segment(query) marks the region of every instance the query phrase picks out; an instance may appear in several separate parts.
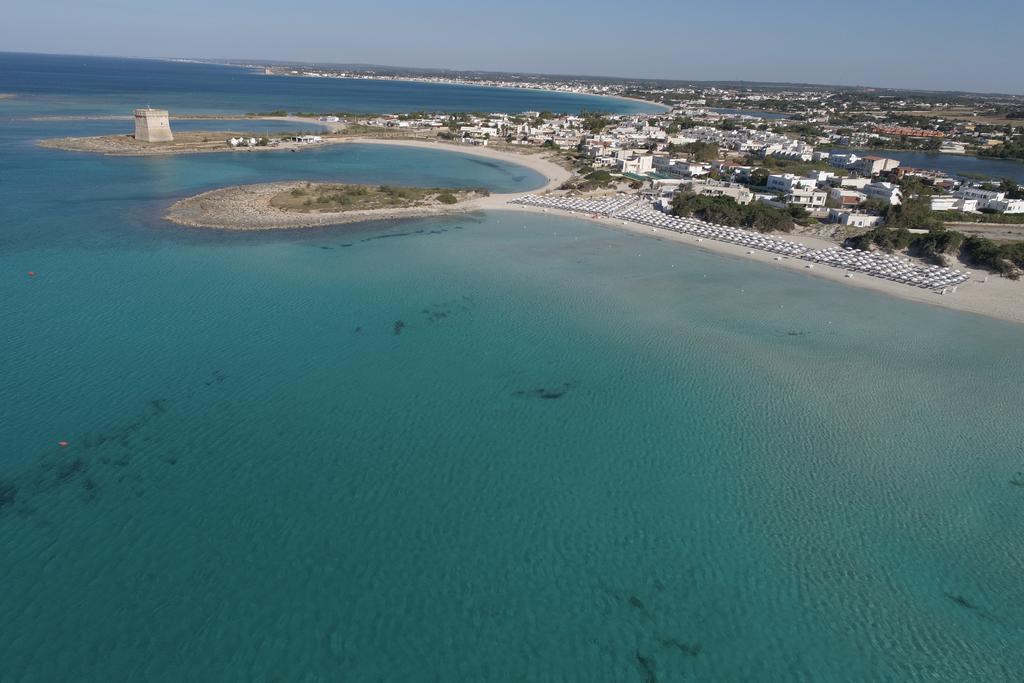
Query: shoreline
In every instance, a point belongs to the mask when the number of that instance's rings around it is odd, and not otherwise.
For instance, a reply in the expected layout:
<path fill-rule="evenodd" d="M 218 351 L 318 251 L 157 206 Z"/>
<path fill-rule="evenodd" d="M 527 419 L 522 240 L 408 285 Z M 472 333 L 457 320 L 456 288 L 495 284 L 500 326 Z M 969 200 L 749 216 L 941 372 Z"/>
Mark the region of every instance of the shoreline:
<path fill-rule="evenodd" d="M 662 113 L 668 112 L 672 110 L 674 106 L 633 97 L 618 95 L 594 95 L 600 97 L 605 97 L 627 101 L 641 103 L 662 108 Z"/>
<path fill-rule="evenodd" d="M 507 203 L 527 192 L 496 194 L 436 210 L 400 214 L 397 210 L 384 210 L 371 216 L 349 216 L 339 223 L 321 221 L 304 227 L 328 227 L 335 224 L 458 214 L 475 211 L 522 211 L 583 219 L 604 227 L 646 237 L 660 239 L 722 255 L 743 258 L 787 269 L 915 302 L 976 314 L 1024 325 L 1024 292 L 1020 288 L 1022 284 L 961 264 L 957 266 L 971 275 L 971 279 L 959 287 L 956 293 L 942 295 L 918 288 L 861 274 L 846 279 L 844 270 L 826 266 L 808 269 L 803 261 L 791 257 L 776 261 L 771 253 L 755 251 L 750 255 L 744 246 L 706 239 L 698 243 L 696 237 L 665 230 L 653 230 L 649 227 L 621 220 L 580 213 L 573 214 L 536 207 Z M 571 172 L 541 153 L 523 154 L 480 147 L 461 146 L 450 143 L 412 140 L 348 138 L 335 143 L 372 144 L 406 146 L 480 156 L 526 167 L 544 176 L 546 181 L 542 187 L 527 191 L 540 194 L 556 189 L 572 176 Z M 824 238 L 807 235 L 785 235 L 790 239 L 817 247 L 836 246 L 836 242 Z"/>
<path fill-rule="evenodd" d="M 750 249 L 744 246 L 708 239 L 698 242 L 698 237 L 650 227 L 627 221 L 581 213 L 571 214 L 560 211 L 516 204 L 503 209 L 577 218 L 593 222 L 605 227 L 639 236 L 678 243 L 707 252 L 746 259 L 843 284 L 870 290 L 902 299 L 978 315 L 1024 325 L 1024 292 L 1020 289 L 1024 284 L 969 267 L 961 263 L 956 266 L 969 273 L 972 278 L 959 287 L 956 293 L 943 295 L 927 290 L 858 273 L 851 278 L 845 277 L 845 270 L 823 265 L 808 269 L 805 261 L 789 257 L 782 257 L 776 262 L 774 254 Z M 834 247 L 837 243 L 823 238 L 805 235 L 782 235 L 788 239 L 816 247 Z"/>
<path fill-rule="evenodd" d="M 386 139 L 353 137 L 334 141 L 331 144 L 359 144 L 392 145 L 444 151 L 481 157 L 525 167 L 538 173 L 545 179 L 545 183 L 539 188 L 512 193 L 493 194 L 489 197 L 483 199 L 490 200 L 495 198 L 518 197 L 525 193 L 541 193 L 556 189 L 572 177 L 572 172 L 552 160 L 548 153 L 541 151 L 528 153 L 494 149 L 484 146 L 465 145 L 447 142 L 406 139 Z"/>

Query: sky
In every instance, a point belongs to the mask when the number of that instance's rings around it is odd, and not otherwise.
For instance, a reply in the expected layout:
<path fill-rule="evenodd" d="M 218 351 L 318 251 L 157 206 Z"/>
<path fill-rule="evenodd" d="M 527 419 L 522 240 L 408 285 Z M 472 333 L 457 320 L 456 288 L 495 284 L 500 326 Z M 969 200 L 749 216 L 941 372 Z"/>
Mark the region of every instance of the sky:
<path fill-rule="evenodd" d="M 114 56 L 216 58 L 375 64 L 395 66 L 698 80 L 736 80 L 810 83 L 1024 94 L 1024 0 L 931 0 L 864 0 L 848 3 L 796 0 L 762 1 L 618 0 L 511 0 L 506 2 L 395 0 L 305 0 L 298 2 L 255 0 L 11 0 L 0 23 L 0 50 Z"/>

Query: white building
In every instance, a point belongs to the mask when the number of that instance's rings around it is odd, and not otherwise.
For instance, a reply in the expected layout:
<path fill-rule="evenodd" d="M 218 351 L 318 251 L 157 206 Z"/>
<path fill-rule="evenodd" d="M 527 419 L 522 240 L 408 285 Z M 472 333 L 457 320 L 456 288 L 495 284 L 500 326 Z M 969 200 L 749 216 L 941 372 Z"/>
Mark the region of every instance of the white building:
<path fill-rule="evenodd" d="M 998 201 L 1005 199 L 1005 193 L 1001 192 L 972 187 L 964 187 L 954 193 L 954 196 L 959 197 L 978 200 L 979 202 Z"/>
<path fill-rule="evenodd" d="M 686 187 L 689 191 L 702 196 L 724 196 L 732 198 L 736 203 L 745 205 L 750 203 L 753 199 L 753 194 L 747 187 L 730 183 L 706 180 L 704 181 L 697 181 L 689 183 Z"/>
<path fill-rule="evenodd" d="M 937 195 L 931 197 L 930 202 L 931 210 L 936 211 L 948 211 L 977 212 L 978 200 L 961 197 L 957 197 L 953 195 Z"/>
<path fill-rule="evenodd" d="M 812 170 L 807 173 L 805 177 L 809 178 L 815 181 L 816 184 L 824 183 L 836 177 L 835 173 L 821 170 Z"/>
<path fill-rule="evenodd" d="M 794 189 L 786 195 L 786 203 L 792 206 L 800 206 L 809 209 L 824 207 L 828 196 L 824 191 L 801 189 Z"/>
<path fill-rule="evenodd" d="M 639 175 L 645 175 L 653 170 L 653 155 L 648 154 L 619 159 L 619 169 L 623 173 L 629 173 Z"/>
<path fill-rule="evenodd" d="M 853 153 L 832 153 L 829 157 L 829 164 L 837 168 L 847 168 L 858 161 L 860 157 Z"/>
<path fill-rule="evenodd" d="M 817 183 L 813 178 L 800 177 L 790 173 L 769 175 L 766 184 L 769 189 L 777 190 L 781 192 L 788 193 L 796 189 L 812 190 L 816 187 Z"/>
<path fill-rule="evenodd" d="M 899 186 L 888 182 L 876 182 L 865 185 L 862 189 L 863 193 L 870 199 L 874 199 L 889 203 L 891 205 L 899 205 L 902 201 L 902 194 Z"/>
<path fill-rule="evenodd" d="M 868 178 L 857 178 L 845 177 L 840 179 L 840 186 L 844 188 L 858 189 L 862 189 L 872 181 Z"/>
<path fill-rule="evenodd" d="M 1024 200 L 1018 199 L 1006 199 L 987 202 L 984 208 L 995 211 L 999 213 L 1014 214 L 1024 213 Z"/>
<path fill-rule="evenodd" d="M 898 160 L 874 156 L 867 156 L 849 165 L 848 168 L 857 172 L 863 176 L 867 177 L 871 177 L 883 172 L 896 168 L 901 164 Z"/>
<path fill-rule="evenodd" d="M 964 200 L 975 200 L 977 210 L 985 210 L 1011 214 L 1024 213 L 1024 199 L 1007 199 L 1005 192 L 994 191 L 971 187 L 965 187 L 953 193 L 953 197 Z"/>
<path fill-rule="evenodd" d="M 768 144 L 763 149 L 763 156 L 803 161 L 809 161 L 813 158 L 814 151 L 813 147 L 805 143 L 798 141 L 788 140 L 785 142 Z"/>
<path fill-rule="evenodd" d="M 842 207 L 856 206 L 864 202 L 868 198 L 865 194 L 859 191 L 840 187 L 841 188 L 833 188 L 830 192 L 830 198 Z"/>
<path fill-rule="evenodd" d="M 879 224 L 880 220 L 879 216 L 833 208 L 829 210 L 828 218 L 829 222 L 860 228 L 873 227 Z"/>

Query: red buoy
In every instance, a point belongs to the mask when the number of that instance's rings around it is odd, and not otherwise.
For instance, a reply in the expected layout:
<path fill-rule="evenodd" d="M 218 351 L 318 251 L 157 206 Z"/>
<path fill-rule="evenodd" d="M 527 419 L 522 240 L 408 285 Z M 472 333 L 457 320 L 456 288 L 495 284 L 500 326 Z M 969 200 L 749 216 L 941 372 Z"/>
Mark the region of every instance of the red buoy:
<path fill-rule="evenodd" d="M 27 273 L 29 277 L 35 277 L 36 273 L 33 271 L 28 271 L 28 273 Z"/>
<path fill-rule="evenodd" d="M 63 440 L 58 442 L 58 446 L 62 447 L 60 448 L 65 448 L 69 446 L 69 442 Z"/>

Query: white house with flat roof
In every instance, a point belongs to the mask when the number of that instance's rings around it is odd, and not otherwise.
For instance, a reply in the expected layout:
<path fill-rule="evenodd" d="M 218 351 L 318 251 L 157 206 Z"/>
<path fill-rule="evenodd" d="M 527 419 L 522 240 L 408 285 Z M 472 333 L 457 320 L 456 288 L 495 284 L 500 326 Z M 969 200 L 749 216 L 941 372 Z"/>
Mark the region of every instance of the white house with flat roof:
<path fill-rule="evenodd" d="M 889 182 L 876 182 L 865 185 L 861 191 L 870 199 L 874 199 L 886 202 L 893 206 L 901 204 L 902 200 L 902 194 L 899 186 Z"/>
<path fill-rule="evenodd" d="M 974 199 L 981 202 L 998 201 L 1005 199 L 1005 193 L 1002 192 L 972 187 L 964 187 L 954 193 L 954 196 L 970 199 Z"/>
<path fill-rule="evenodd" d="M 840 187 L 854 189 L 862 189 L 872 181 L 868 178 L 862 178 L 844 177 L 839 179 L 839 183 Z"/>
<path fill-rule="evenodd" d="M 777 190 L 781 192 L 787 193 L 791 192 L 795 189 L 801 189 L 810 190 L 816 187 L 817 181 L 812 178 L 801 177 L 790 173 L 769 175 L 766 184 L 769 189 Z"/>
<path fill-rule="evenodd" d="M 633 156 L 619 159 L 619 170 L 623 173 L 629 173 L 639 175 L 645 175 L 653 170 L 653 155 L 647 154 L 643 155 Z"/>
<path fill-rule="evenodd" d="M 1014 214 L 1024 213 L 1024 200 L 1018 199 L 1005 199 L 1001 200 L 995 200 L 987 202 L 985 208 L 995 211 L 999 213 Z"/>
<path fill-rule="evenodd" d="M 830 193 L 830 198 L 842 207 L 856 206 L 864 202 L 868 198 L 865 194 L 856 190 L 839 187 L 831 189 Z"/>
<path fill-rule="evenodd" d="M 858 161 L 860 157 L 853 153 L 835 153 L 830 154 L 828 161 L 831 166 L 838 168 L 847 168 Z"/>
<path fill-rule="evenodd" d="M 952 194 L 953 197 L 966 201 L 975 200 L 977 210 L 983 210 L 1001 213 L 1015 214 L 1024 213 L 1024 199 L 1008 199 L 1005 192 L 996 191 L 970 187 L 964 187 Z"/>
<path fill-rule="evenodd" d="M 702 181 L 694 181 L 685 186 L 687 190 L 698 195 L 715 197 L 720 196 L 729 197 L 739 204 L 749 204 L 753 199 L 753 194 L 746 186 L 710 180 L 704 180 Z"/>
<path fill-rule="evenodd" d="M 816 184 L 824 183 L 836 177 L 835 173 L 829 171 L 819 170 L 813 170 L 806 173 L 805 177 L 809 178 L 815 181 Z"/>
<path fill-rule="evenodd" d="M 947 211 L 976 212 L 978 208 L 978 200 L 950 195 L 938 195 L 930 197 L 930 206 L 933 211 Z"/>
<path fill-rule="evenodd" d="M 803 189 L 797 188 L 788 193 L 786 197 L 786 203 L 791 206 L 800 206 L 809 209 L 824 207 L 826 203 L 827 195 L 824 191 Z"/>
<path fill-rule="evenodd" d="M 898 160 L 875 156 L 868 156 L 862 158 L 851 164 L 847 167 L 865 177 L 871 177 L 898 167 L 901 164 Z"/>
<path fill-rule="evenodd" d="M 881 220 L 879 216 L 863 213 L 834 208 L 829 210 L 828 218 L 829 222 L 859 228 L 873 227 L 879 224 Z"/>

